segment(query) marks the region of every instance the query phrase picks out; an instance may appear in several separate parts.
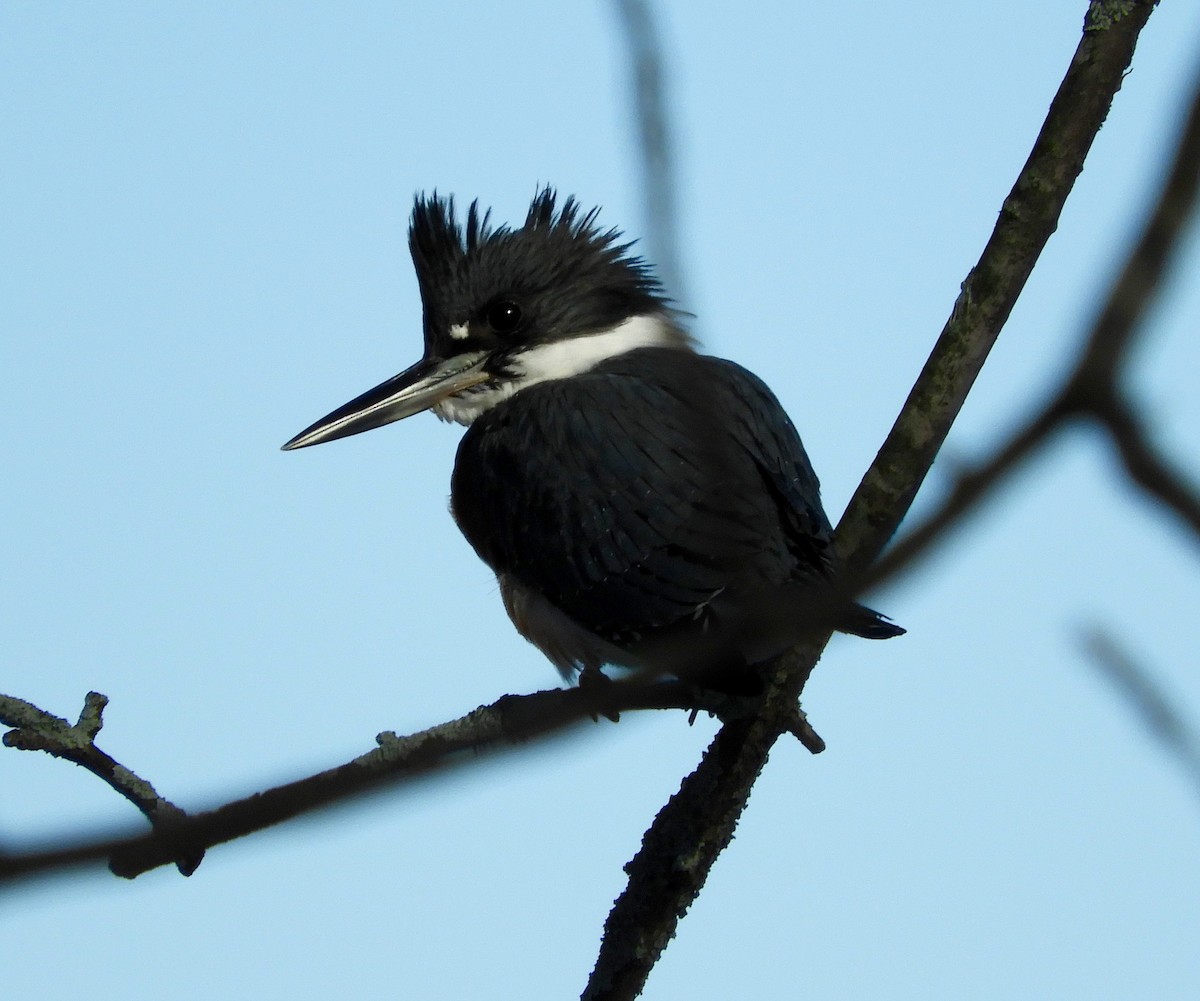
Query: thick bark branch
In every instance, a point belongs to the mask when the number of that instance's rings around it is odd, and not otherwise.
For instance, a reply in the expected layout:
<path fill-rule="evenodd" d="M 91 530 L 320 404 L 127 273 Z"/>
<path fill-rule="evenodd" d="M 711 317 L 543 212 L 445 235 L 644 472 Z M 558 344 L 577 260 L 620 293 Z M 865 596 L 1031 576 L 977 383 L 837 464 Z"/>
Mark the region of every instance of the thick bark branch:
<path fill-rule="evenodd" d="M 839 547 L 850 578 L 861 578 L 902 521 L 1060 215 L 1063 206 L 1130 63 L 1137 38 L 1155 4 L 1151 2 L 1125 4 L 1123 16 L 1106 21 L 1090 12 L 1083 36 L 1031 154 L 1006 201 L 983 255 L 968 276 L 947 324 L 888 437 L 851 502 L 838 528 Z M 629 867 L 630 882 L 609 915 L 599 957 L 582 997 L 588 1001 L 613 1001 L 638 997 L 649 972 L 707 878 L 711 865 L 729 840 L 774 740 L 787 728 L 787 702 L 798 697 L 828 638 L 824 635 L 784 656 L 758 719 L 725 724 L 698 767 L 659 814 Z"/>

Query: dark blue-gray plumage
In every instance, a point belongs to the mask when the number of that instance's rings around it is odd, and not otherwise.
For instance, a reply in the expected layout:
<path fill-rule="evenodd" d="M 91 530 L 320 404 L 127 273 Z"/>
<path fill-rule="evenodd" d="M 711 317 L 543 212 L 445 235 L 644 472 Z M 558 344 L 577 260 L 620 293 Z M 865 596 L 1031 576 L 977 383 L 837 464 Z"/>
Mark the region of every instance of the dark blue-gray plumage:
<path fill-rule="evenodd" d="M 755 687 L 753 667 L 794 643 L 807 625 L 806 609 L 836 575 L 831 526 L 821 506 L 818 481 L 791 421 L 765 383 L 735 363 L 697 354 L 648 267 L 571 199 L 558 208 L 553 190 L 541 190 L 520 229 L 492 228 L 473 203 L 462 228 L 449 198 L 417 198 L 409 238 L 424 309 L 425 356 L 416 365 L 328 415 L 283 447 L 296 448 L 352 434 L 428 409 L 469 426 L 459 448 L 452 480 L 452 510 L 461 531 L 497 576 L 512 622 L 567 676 L 613 663 L 741 691 Z M 837 628 L 871 638 L 896 636 L 904 630 L 857 604 L 836 619 Z"/>

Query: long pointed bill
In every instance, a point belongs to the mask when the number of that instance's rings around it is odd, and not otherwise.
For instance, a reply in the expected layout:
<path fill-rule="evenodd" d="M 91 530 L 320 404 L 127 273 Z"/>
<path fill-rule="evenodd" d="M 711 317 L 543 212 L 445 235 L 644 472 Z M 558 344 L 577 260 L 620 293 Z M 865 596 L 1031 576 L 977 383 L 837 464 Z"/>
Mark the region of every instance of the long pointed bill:
<path fill-rule="evenodd" d="M 444 399 L 487 380 L 490 376 L 484 367 L 488 352 L 474 352 L 443 360 L 423 359 L 406 370 L 363 394 L 319 420 L 282 446 L 283 450 L 293 450 L 360 433 L 407 417 L 430 408 Z"/>

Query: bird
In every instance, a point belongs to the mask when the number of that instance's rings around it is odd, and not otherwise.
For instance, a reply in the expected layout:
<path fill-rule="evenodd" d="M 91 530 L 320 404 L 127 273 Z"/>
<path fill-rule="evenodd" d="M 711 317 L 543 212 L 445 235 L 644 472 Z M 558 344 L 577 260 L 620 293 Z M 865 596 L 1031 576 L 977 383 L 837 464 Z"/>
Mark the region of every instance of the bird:
<path fill-rule="evenodd" d="M 543 653 L 567 681 L 609 679 L 605 667 L 679 679 L 696 686 L 733 693 L 761 692 L 764 666 L 800 638 L 838 574 L 832 527 L 821 503 L 819 481 L 791 419 L 764 381 L 734 362 L 701 353 L 655 274 L 618 229 L 601 227 L 598 212 L 546 185 L 537 189 L 522 226 L 496 225 L 475 200 L 460 223 L 453 196 L 417 194 L 410 221 L 409 244 L 423 310 L 424 355 L 415 364 L 317 421 L 282 446 L 290 451 L 364 432 L 424 411 L 465 426 L 451 476 L 451 511 L 461 533 L 496 576 L 505 609 L 519 633 Z M 841 602 L 830 626 L 872 640 L 899 636 L 905 629 L 864 605 Z"/>

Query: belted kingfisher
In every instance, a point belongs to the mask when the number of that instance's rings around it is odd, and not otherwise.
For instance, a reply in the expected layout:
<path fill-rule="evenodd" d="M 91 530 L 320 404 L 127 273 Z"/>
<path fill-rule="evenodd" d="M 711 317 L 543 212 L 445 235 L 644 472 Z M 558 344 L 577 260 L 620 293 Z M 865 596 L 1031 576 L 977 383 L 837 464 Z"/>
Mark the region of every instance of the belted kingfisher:
<path fill-rule="evenodd" d="M 729 691 L 756 690 L 754 669 L 800 637 L 806 608 L 836 574 L 831 525 L 821 505 L 818 481 L 792 422 L 763 381 L 735 363 L 697 353 L 659 282 L 618 231 L 597 226 L 598 209 L 583 212 L 574 197 L 557 206 L 553 188 L 539 190 L 521 228 L 493 227 L 474 201 L 460 226 L 451 197 L 417 196 L 408 237 L 423 306 L 424 356 L 416 364 L 322 418 L 282 447 L 295 449 L 359 433 L 431 408 L 438 417 L 469 426 L 458 448 L 452 479 L 451 514 L 481 559 L 496 573 L 505 608 L 519 632 L 542 651 L 565 677 L 595 678 L 603 665 L 616 665 Z M 905 631 L 863 605 L 851 605 L 833 623 L 839 630 L 877 640 Z"/>

